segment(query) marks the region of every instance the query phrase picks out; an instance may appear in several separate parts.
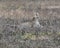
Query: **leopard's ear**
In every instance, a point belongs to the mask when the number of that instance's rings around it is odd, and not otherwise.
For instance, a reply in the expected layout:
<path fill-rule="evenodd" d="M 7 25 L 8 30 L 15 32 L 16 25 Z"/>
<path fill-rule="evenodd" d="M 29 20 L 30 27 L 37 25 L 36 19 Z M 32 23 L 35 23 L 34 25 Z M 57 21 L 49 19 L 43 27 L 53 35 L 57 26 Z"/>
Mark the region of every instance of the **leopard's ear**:
<path fill-rule="evenodd" d="M 39 13 L 38 12 L 34 12 L 34 16 L 35 18 L 39 17 Z"/>
<path fill-rule="evenodd" d="M 36 12 L 36 16 L 39 16 L 39 14 L 40 13 Z"/>

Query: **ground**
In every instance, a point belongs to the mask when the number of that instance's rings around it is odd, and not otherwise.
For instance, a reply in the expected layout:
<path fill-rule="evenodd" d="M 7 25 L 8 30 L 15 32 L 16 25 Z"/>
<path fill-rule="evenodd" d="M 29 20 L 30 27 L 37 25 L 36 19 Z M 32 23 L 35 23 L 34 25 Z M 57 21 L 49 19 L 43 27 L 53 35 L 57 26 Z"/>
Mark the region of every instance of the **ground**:
<path fill-rule="evenodd" d="M 0 0 L 0 48 L 60 48 L 60 1 L 58 0 Z M 39 20 L 40 24 L 45 28 L 36 31 L 35 29 L 29 30 L 31 29 L 27 30 L 21 30 L 16 26 L 13 25 L 18 25 L 24 22 L 31 21 L 32 17 L 33 19 L 34 13 L 34 12 L 38 12 L 39 14 Z"/>

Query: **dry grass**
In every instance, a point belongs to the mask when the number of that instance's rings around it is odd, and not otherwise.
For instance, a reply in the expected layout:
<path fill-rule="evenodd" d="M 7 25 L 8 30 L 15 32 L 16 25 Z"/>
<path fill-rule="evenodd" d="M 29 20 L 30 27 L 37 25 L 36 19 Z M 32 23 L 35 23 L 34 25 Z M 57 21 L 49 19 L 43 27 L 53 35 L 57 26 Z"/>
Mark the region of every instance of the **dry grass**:
<path fill-rule="evenodd" d="M 54 14 L 57 14 L 57 16 L 59 16 L 58 13 L 57 12 L 59 11 L 52 12 L 54 11 L 51 11 L 53 7 L 54 6 L 58 6 L 59 8 L 60 5 L 59 1 L 51 1 L 45 0 L 47 1 L 40 1 L 42 0 L 38 1 L 32 1 L 28 0 L 30 1 L 13 1 L 12 2 L 10 1 L 11 2 L 7 1 L 2 2 L 4 1 L 0 2 L 0 17 L 3 16 L 7 18 L 7 17 L 16 18 L 24 18 L 22 17 L 31 18 L 34 14 L 33 15 L 34 12 L 32 11 L 38 11 L 40 13 L 40 17 L 43 19 L 44 18 L 46 18 L 51 15 L 49 14 L 53 14 L 53 15 L 50 16 L 55 16 Z M 58 11 L 60 9 L 58 8 L 57 8 Z M 52 8 L 49 7 L 52 6 Z M 54 8 L 55 9 L 56 11 L 56 8 Z M 49 10 L 46 10 L 47 9 Z"/>
<path fill-rule="evenodd" d="M 0 48 L 60 48 L 60 0 L 7 0 L 9 1 L 5 0 L 1 0 L 0 3 Z M 13 24 L 16 24 L 17 25 L 21 23 L 22 22 L 29 20 L 31 20 L 34 15 L 34 12 L 38 12 L 40 16 L 39 20 L 41 25 L 42 25 L 45 27 L 39 31 L 37 31 L 33 29 L 31 30 L 33 31 L 27 31 L 29 32 L 22 30 L 21 32 L 18 27 L 10 26 L 5 24 L 15 25 Z"/>

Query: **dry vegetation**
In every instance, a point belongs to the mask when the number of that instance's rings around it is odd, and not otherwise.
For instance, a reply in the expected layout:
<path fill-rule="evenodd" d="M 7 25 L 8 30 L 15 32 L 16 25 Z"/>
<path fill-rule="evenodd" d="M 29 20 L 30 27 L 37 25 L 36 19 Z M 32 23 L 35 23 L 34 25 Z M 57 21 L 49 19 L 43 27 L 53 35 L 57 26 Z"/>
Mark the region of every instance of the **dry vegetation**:
<path fill-rule="evenodd" d="M 60 0 L 0 0 L 0 48 L 60 48 Z M 31 21 L 32 17 L 34 16 L 34 12 L 38 12 L 40 16 L 39 20 L 40 24 L 44 26 L 44 28 L 39 30 L 37 29 L 33 29 L 35 28 L 24 30 L 26 29 L 21 30 L 16 26 L 13 25 L 19 25 L 24 22 Z"/>

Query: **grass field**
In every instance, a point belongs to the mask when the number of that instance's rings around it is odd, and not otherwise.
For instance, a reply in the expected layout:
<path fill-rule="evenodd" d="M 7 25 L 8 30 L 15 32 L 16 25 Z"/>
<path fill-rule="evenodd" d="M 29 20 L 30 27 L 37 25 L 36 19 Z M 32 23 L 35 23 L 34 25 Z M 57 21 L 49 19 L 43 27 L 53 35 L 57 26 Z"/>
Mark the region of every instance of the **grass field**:
<path fill-rule="evenodd" d="M 0 48 L 60 48 L 60 0 L 0 0 Z M 30 29 L 32 30 L 28 29 L 30 30 L 21 30 L 16 26 L 13 25 L 19 25 L 24 22 L 31 21 L 32 17 L 33 19 L 34 13 L 34 12 L 38 12 L 40 16 L 39 17 L 39 23 L 45 28 L 36 31 L 35 29 Z"/>

